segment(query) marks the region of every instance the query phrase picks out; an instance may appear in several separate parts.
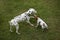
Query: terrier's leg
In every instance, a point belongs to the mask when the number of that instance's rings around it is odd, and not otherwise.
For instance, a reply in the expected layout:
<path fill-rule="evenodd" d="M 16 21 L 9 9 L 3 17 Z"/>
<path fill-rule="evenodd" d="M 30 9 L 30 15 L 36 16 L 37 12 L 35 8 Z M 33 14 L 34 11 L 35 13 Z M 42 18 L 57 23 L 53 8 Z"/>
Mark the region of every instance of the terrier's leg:
<path fill-rule="evenodd" d="M 41 23 L 37 22 L 37 25 L 34 27 L 39 27 L 37 26 Z"/>
<path fill-rule="evenodd" d="M 45 28 L 42 24 L 41 26 L 42 30 L 44 33 L 44 28 Z"/>
<path fill-rule="evenodd" d="M 48 29 L 48 25 L 46 23 L 45 25 L 46 29 Z"/>

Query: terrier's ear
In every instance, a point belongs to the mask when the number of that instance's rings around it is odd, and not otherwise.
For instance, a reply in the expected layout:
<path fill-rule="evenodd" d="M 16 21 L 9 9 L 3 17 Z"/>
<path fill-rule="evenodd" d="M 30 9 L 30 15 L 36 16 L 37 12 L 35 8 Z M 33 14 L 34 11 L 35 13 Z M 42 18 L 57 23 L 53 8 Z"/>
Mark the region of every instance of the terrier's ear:
<path fill-rule="evenodd" d="M 38 17 L 36 16 L 34 16 L 37 21 Z"/>
<path fill-rule="evenodd" d="M 35 15 L 33 16 L 37 18 L 39 16 Z"/>

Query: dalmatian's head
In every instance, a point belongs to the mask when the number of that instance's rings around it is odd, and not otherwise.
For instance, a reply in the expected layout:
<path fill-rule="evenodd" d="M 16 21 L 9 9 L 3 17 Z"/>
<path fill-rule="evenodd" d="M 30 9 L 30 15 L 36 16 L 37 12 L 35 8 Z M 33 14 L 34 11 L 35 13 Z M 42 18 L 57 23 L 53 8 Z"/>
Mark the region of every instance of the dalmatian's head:
<path fill-rule="evenodd" d="M 33 14 L 37 13 L 38 12 L 34 9 L 32 8 L 31 7 L 28 11 L 30 15 Z"/>

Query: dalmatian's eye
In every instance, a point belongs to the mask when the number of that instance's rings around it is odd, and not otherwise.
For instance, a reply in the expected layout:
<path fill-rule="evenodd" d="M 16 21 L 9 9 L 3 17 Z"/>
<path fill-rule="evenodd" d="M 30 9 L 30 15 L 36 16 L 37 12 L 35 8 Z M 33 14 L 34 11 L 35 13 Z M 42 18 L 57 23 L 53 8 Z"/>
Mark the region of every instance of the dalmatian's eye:
<path fill-rule="evenodd" d="M 29 12 L 31 12 L 30 10 Z"/>
<path fill-rule="evenodd" d="M 29 11 L 29 13 L 32 13 L 32 11 Z"/>

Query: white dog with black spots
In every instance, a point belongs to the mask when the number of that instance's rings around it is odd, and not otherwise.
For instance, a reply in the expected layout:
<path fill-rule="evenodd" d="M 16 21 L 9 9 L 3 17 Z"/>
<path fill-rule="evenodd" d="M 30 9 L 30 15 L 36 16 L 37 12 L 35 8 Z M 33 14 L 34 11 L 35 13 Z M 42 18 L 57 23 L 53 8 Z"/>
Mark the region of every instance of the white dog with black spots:
<path fill-rule="evenodd" d="M 35 26 L 29 21 L 31 17 L 33 18 L 35 17 L 32 16 L 30 17 L 29 15 L 33 14 L 31 15 L 36 15 L 34 14 L 38 12 L 34 9 L 32 8 L 29 9 L 29 10 L 23 13 L 22 14 L 15 17 L 10 21 L 9 20 L 10 27 L 10 31 L 13 32 L 12 29 L 13 26 L 17 27 L 16 28 L 16 33 L 19 34 L 21 33 L 18 32 L 19 28 L 19 24 L 17 23 L 25 21 L 31 25 L 31 26 Z"/>
<path fill-rule="evenodd" d="M 37 20 L 37 25 L 34 27 L 38 27 L 39 24 L 43 30 L 46 29 L 48 29 L 48 25 L 40 18 L 35 15 L 35 19 Z"/>

